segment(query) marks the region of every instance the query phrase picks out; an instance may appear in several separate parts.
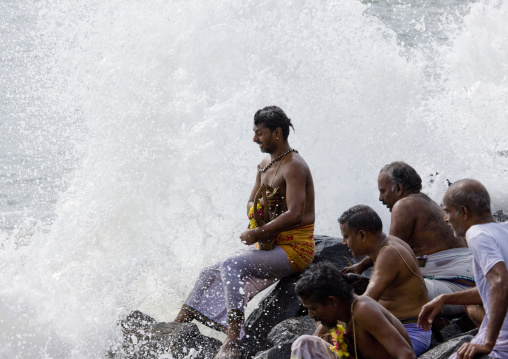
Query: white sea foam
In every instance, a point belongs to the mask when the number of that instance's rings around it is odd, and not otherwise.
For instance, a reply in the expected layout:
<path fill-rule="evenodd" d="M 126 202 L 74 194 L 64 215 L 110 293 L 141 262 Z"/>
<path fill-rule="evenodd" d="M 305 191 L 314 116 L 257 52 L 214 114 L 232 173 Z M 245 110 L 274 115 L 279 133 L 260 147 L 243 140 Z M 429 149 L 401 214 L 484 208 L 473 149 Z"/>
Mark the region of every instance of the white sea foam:
<path fill-rule="evenodd" d="M 424 179 L 424 190 L 439 201 L 448 182 L 467 176 L 485 181 L 497 205 L 506 208 L 506 159 L 495 154 L 508 148 L 506 141 L 507 50 L 505 41 L 507 4 L 474 3 L 466 18 L 443 25 L 449 41 L 430 43 L 408 55 L 395 34 L 375 17 L 364 13 L 367 6 L 356 1 L 228 2 L 206 4 L 201 1 L 117 1 L 71 0 L 39 2 L 36 59 L 29 70 L 32 95 L 39 100 L 25 114 L 29 118 L 41 115 L 50 130 L 43 134 L 64 137 L 75 159 L 75 169 L 65 177 L 68 189 L 60 195 L 55 211 L 57 217 L 50 226 L 2 235 L 0 308 L 1 358 L 100 358 L 108 346 L 118 340 L 117 319 L 137 308 L 163 322 L 173 319 L 200 269 L 242 246 L 237 238 L 246 225 L 245 204 L 253 184 L 256 165 L 263 156 L 252 142 L 252 116 L 257 109 L 273 103 L 282 107 L 292 119 L 297 132 L 290 135 L 290 144 L 299 150 L 312 169 L 316 190 L 317 234 L 338 235 L 337 217 L 350 206 L 363 202 L 377 209 L 388 227 L 389 213 L 377 202 L 376 175 L 383 165 L 397 159 L 413 164 Z"/>

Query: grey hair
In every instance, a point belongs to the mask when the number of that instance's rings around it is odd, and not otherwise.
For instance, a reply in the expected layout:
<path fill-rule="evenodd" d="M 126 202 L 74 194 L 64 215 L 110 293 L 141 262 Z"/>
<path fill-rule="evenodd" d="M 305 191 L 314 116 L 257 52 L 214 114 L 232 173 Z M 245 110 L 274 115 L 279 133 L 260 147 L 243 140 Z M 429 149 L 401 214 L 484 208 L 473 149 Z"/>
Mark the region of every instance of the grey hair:
<path fill-rule="evenodd" d="M 396 161 L 386 165 L 380 170 L 380 174 L 382 173 L 386 173 L 390 179 L 392 183 L 392 190 L 394 190 L 395 186 L 400 183 L 407 191 L 412 192 L 419 192 L 422 188 L 422 182 L 421 178 L 418 174 L 414 168 L 404 162 L 400 161 Z"/>
<path fill-rule="evenodd" d="M 448 204 L 458 211 L 463 206 L 465 207 L 476 216 L 481 216 L 491 212 L 491 205 L 490 196 L 486 188 L 478 181 L 471 179 L 463 179 L 453 183 L 449 188 L 448 199 Z"/>

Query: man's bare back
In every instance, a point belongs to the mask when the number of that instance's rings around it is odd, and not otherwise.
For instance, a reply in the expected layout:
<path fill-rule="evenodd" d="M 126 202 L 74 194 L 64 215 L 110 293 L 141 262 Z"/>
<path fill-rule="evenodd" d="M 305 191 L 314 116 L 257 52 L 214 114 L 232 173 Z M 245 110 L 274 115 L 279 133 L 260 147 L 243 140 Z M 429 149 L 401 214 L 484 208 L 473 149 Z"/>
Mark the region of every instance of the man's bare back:
<path fill-rule="evenodd" d="M 418 316 L 422 306 L 428 302 L 428 295 L 426 287 L 415 256 L 412 252 L 408 244 L 398 238 L 391 236 L 387 236 L 384 245 L 378 253 L 371 256 L 375 261 L 372 276 L 366 291 L 364 295 L 368 296 L 378 301 L 385 308 L 396 317 L 400 319 L 409 318 Z"/>
<path fill-rule="evenodd" d="M 409 195 L 397 201 L 393 207 L 391 218 L 390 235 L 400 238 L 407 242 L 416 256 L 420 256 L 433 254 L 437 252 L 449 249 L 467 247 L 464 239 L 454 237 L 452 228 L 443 220 L 444 214 L 438 204 L 433 201 L 426 195 L 422 193 Z"/>
<path fill-rule="evenodd" d="M 354 304 L 353 317 L 347 325 L 347 329 L 350 337 L 353 336 L 356 338 L 356 348 L 360 358 L 366 359 L 415 358 L 414 350 L 402 350 L 409 347 L 412 348 L 411 341 L 404 326 L 389 312 L 383 307 L 376 304 L 372 298 L 364 296 L 359 296 Z M 391 349 L 391 353 L 386 350 Z"/>

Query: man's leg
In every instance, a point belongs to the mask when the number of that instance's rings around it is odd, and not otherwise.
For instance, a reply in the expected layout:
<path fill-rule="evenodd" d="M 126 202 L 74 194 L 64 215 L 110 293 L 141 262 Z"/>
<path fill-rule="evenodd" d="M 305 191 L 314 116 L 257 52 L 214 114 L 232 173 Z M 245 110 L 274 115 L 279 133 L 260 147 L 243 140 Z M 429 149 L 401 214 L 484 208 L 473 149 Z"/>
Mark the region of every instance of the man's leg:
<path fill-rule="evenodd" d="M 242 327 L 244 320 L 244 315 L 243 311 L 233 309 L 228 312 L 228 325 L 227 336 L 224 342 L 219 351 L 215 357 L 215 359 L 220 359 L 241 358 L 242 354 L 241 346 L 239 340 L 241 333 Z"/>
<path fill-rule="evenodd" d="M 330 350 L 331 344 L 320 338 L 316 336 L 308 335 L 303 335 L 298 338 L 292 345 L 291 350 L 291 359 L 337 359 L 338 357 L 335 353 Z"/>
<path fill-rule="evenodd" d="M 187 323 L 191 322 L 194 318 L 194 316 L 190 314 L 190 313 L 182 308 L 175 319 L 174 322 L 183 323 Z"/>
<path fill-rule="evenodd" d="M 241 356 L 240 347 L 240 341 L 241 329 L 244 319 L 244 309 L 249 299 L 278 280 L 293 273 L 288 258 L 284 251 L 279 246 L 270 251 L 247 250 L 225 260 L 221 264 L 221 275 L 224 286 L 226 305 L 228 312 L 228 328 L 227 337 L 216 358 L 233 358 Z"/>
<path fill-rule="evenodd" d="M 484 308 L 483 305 L 466 305 L 465 308 L 466 313 L 477 328 L 480 328 L 481 324 L 482 323 L 486 313 Z"/>
<path fill-rule="evenodd" d="M 429 300 L 431 300 L 442 294 L 452 293 L 469 289 L 471 288 L 467 286 L 464 286 L 441 280 L 424 278 L 428 291 L 429 296 Z M 451 316 L 454 315 L 459 315 L 464 313 L 464 306 L 460 305 L 445 305 L 441 311 L 441 315 Z"/>
<path fill-rule="evenodd" d="M 194 319 L 214 329 L 224 332 L 226 332 L 227 314 L 226 305 L 224 295 L 224 289 L 220 269 L 220 263 L 217 263 L 202 270 L 192 290 L 186 300 L 184 305 L 174 321 L 184 323 L 190 322 Z"/>
<path fill-rule="evenodd" d="M 403 324 L 410 338 L 414 350 L 416 355 L 418 356 L 424 353 L 430 347 L 432 331 L 426 331 L 421 327 L 417 327 L 417 322 L 413 323 Z"/>

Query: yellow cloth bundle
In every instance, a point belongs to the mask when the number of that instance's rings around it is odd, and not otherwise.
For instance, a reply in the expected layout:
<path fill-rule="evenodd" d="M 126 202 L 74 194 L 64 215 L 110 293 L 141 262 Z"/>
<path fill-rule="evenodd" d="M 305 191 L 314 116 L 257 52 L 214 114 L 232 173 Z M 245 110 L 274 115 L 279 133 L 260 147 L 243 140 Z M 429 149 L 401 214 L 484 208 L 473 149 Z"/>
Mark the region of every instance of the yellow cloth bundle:
<path fill-rule="evenodd" d="M 314 229 L 314 224 L 312 224 L 289 231 L 281 232 L 274 240 L 274 245 L 280 246 L 285 252 L 289 259 L 291 267 L 294 272 L 300 272 L 309 267 L 313 260 L 315 251 L 314 236 L 313 237 Z"/>

